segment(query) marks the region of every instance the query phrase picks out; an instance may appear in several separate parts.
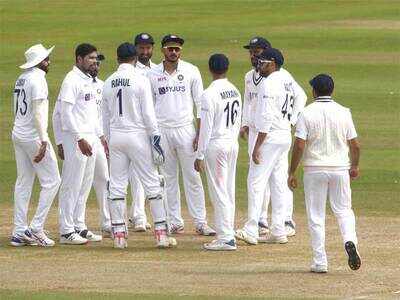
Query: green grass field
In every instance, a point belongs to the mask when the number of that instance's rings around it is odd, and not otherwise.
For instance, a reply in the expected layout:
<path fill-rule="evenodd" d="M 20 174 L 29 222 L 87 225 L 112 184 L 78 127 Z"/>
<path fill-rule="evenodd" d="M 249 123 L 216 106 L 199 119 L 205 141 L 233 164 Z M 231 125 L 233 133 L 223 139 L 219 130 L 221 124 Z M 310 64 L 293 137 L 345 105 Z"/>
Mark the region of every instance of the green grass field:
<path fill-rule="evenodd" d="M 399 203 L 400 158 L 399 102 L 400 98 L 400 1 L 160 1 L 44 1 L 0 0 L 0 7 L 0 143 L 0 299 L 168 299 L 315 298 L 362 299 L 395 298 L 400 288 L 400 207 Z M 39 41 L 46 46 L 57 45 L 51 57 L 51 70 L 47 76 L 52 110 L 62 80 L 74 63 L 74 48 L 81 42 L 92 42 L 107 57 L 99 77 L 104 79 L 116 68 L 115 49 L 122 41 L 130 41 L 135 34 L 144 31 L 151 33 L 157 41 L 153 61 L 160 62 L 159 41 L 165 33 L 177 33 L 186 39 L 182 58 L 199 66 L 206 87 L 210 82 L 207 65 L 209 55 L 216 52 L 226 53 L 232 62 L 228 78 L 243 91 L 243 76 L 250 68 L 248 54 L 242 47 L 254 35 L 264 36 L 285 54 L 285 68 L 289 70 L 311 97 L 308 80 L 318 73 L 325 72 L 334 76 L 336 88 L 334 96 L 339 103 L 351 108 L 362 147 L 361 178 L 352 183 L 354 208 L 357 217 L 360 248 L 365 263 L 359 272 L 352 272 L 347 268 L 338 230 L 331 215 L 327 222 L 327 244 L 331 272 L 325 276 L 316 276 L 308 273 L 311 255 L 304 211 L 303 193 L 301 188 L 295 192 L 295 218 L 298 223 L 298 234 L 286 246 L 241 246 L 236 253 L 205 253 L 199 249 L 206 240 L 188 233 L 178 239 L 179 249 L 161 252 L 154 249 L 151 234 L 131 236 L 128 251 L 113 251 L 110 241 L 81 248 L 57 246 L 53 249 L 14 249 L 7 245 L 12 226 L 12 196 L 16 173 L 13 148 L 10 142 L 10 134 L 13 122 L 12 91 L 15 80 L 20 71 L 18 66 L 24 62 L 23 51 Z M 247 146 L 241 140 L 237 178 L 237 224 L 242 225 L 245 219 L 247 204 L 246 187 L 247 165 Z M 97 208 L 92 195 L 88 206 L 89 224 L 97 226 Z M 53 237 L 57 237 L 56 202 L 47 223 Z M 39 187 L 35 184 L 32 207 L 36 204 Z M 208 203 L 210 216 L 213 210 Z"/>

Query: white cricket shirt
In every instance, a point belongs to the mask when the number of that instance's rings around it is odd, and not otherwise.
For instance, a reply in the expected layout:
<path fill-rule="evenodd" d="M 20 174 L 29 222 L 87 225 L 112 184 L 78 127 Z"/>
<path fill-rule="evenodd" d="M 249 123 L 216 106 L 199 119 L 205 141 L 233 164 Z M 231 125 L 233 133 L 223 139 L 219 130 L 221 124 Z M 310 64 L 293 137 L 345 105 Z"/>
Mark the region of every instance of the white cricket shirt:
<path fill-rule="evenodd" d="M 145 65 L 143 64 L 139 61 L 137 61 L 135 68 L 137 72 L 139 72 L 141 75 L 146 76 L 148 71 L 151 69 L 155 68 L 158 65 L 149 60 L 150 66 Z"/>
<path fill-rule="evenodd" d="M 154 109 L 151 89 L 149 79 L 135 72 L 135 68 L 132 64 L 122 63 L 115 72 L 105 81 L 103 89 L 103 103 L 102 107 L 103 113 L 103 121 L 105 128 L 109 128 L 110 131 L 129 132 L 140 130 L 146 130 L 151 135 L 159 134 Z"/>
<path fill-rule="evenodd" d="M 74 66 L 72 70 L 67 74 L 62 84 L 59 94 L 58 99 L 61 103 L 61 120 L 62 130 L 72 133 L 78 136 L 81 134 L 95 134 L 98 136 L 102 136 L 102 130 L 99 126 L 98 117 L 98 113 L 96 101 L 96 92 L 92 83 L 93 79 L 90 75 L 83 73 L 78 67 Z M 63 102 L 65 102 L 73 105 L 72 114 L 73 120 L 67 120 L 67 116 L 63 113 Z M 71 128 L 70 124 L 73 122 L 76 126 L 76 128 Z"/>
<path fill-rule="evenodd" d="M 180 59 L 176 70 L 172 75 L 165 71 L 163 63 L 161 63 L 147 73 L 150 80 L 154 98 L 155 111 L 159 126 L 169 128 L 180 127 L 193 124 L 193 105 L 196 105 L 196 117 L 200 118 L 200 100 L 203 90 L 203 86 L 200 72 L 197 67 Z"/>
<path fill-rule="evenodd" d="M 14 125 L 12 131 L 12 135 L 23 141 L 31 141 L 39 138 L 39 136 L 34 123 L 33 108 L 33 101 L 38 100 L 43 100 L 48 101 L 48 86 L 45 77 L 46 73 L 38 68 L 34 67 L 27 70 L 20 75 L 16 81 L 13 93 L 14 97 L 14 110 L 15 116 Z"/>
<path fill-rule="evenodd" d="M 297 123 L 295 136 L 306 141 L 306 146 L 303 158 L 303 165 L 306 167 L 345 167 L 349 169 L 350 165 L 348 141 L 357 137 L 357 135 L 350 110 L 337 103 L 330 97 L 319 97 L 312 104 L 308 105 L 300 115 Z"/>
<path fill-rule="evenodd" d="M 261 81 L 257 88 L 258 93 L 257 104 L 255 115 L 255 123 L 256 131 L 260 132 L 267 133 L 266 142 L 277 144 L 291 143 L 291 124 L 290 120 L 292 112 L 291 104 L 294 98 L 292 77 L 286 72 L 275 71 Z"/>
<path fill-rule="evenodd" d="M 237 142 L 240 126 L 240 118 L 242 111 L 242 105 L 240 92 L 238 90 L 228 79 L 219 79 L 212 82 L 208 88 L 204 92 L 201 98 L 201 122 L 200 131 L 197 154 L 197 158 L 203 159 L 208 147 L 209 143 L 213 141 L 222 141 L 227 144 L 232 144 Z"/>

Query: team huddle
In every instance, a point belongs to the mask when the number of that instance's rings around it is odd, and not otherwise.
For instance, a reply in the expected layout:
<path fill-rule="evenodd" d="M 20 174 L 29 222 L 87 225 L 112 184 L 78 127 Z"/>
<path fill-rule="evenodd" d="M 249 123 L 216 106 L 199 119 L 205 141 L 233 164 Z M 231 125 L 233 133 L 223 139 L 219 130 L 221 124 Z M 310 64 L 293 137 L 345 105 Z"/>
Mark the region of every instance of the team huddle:
<path fill-rule="evenodd" d="M 115 248 L 127 248 L 128 231 L 141 232 L 153 229 L 156 245 L 159 249 L 177 246 L 176 236 L 184 232 L 185 226 L 181 211 L 179 176 L 181 171 L 186 203 L 197 234 L 217 237 L 203 246 L 205 250 L 228 251 L 237 250 L 237 239 L 254 246 L 259 243 L 284 244 L 297 233 L 293 216 L 293 189 L 297 187 L 296 170 L 303 156 L 305 201 L 313 251 L 312 272 L 327 273 L 328 265 L 325 249 L 325 204 L 328 197 L 340 227 L 349 266 L 355 271 L 361 265 L 355 229 L 355 219 L 351 204 L 350 179 L 358 178 L 359 146 L 350 111 L 331 99 L 335 82 L 329 75 L 319 74 L 310 81 L 315 101 L 306 107 L 307 95 L 289 72 L 283 68 L 284 58 L 280 50 L 273 48 L 265 38 L 255 36 L 244 48 L 249 51 L 252 68 L 245 76 L 245 88 L 242 101 L 241 93 L 227 78 L 230 61 L 224 54 L 211 54 L 208 63 L 213 82 L 204 90 L 199 68 L 181 59 L 184 39 L 175 35 L 165 35 L 161 42 L 163 61 L 156 66 L 151 60 L 155 40 L 149 33 L 139 33 L 133 43 L 123 42 L 117 49 L 118 69 L 103 82 L 97 77 L 105 57 L 91 44 L 80 44 L 75 51 L 75 65 L 62 82 L 53 112 L 53 130 L 59 158 L 63 161 L 61 177 L 58 168 L 57 159 L 47 132 L 49 103 L 46 76 L 50 65 L 49 57 L 54 48 L 46 49 L 40 43 L 25 51 L 26 63 L 20 66 L 24 71 L 16 81 L 14 92 L 15 119 L 12 136 L 17 166 L 17 177 L 14 196 L 14 228 L 11 240 L 13 246 L 37 245 L 47 247 L 56 245 L 43 226 L 58 191 L 60 244 L 81 245 L 111 237 Z M 248 211 L 247 220 L 242 228 L 235 230 L 235 192 L 236 166 L 239 148 L 238 136 L 248 140 L 249 169 L 247 181 Z M 92 185 L 95 191 L 100 213 L 101 235 L 89 230 L 86 224 L 86 204 Z M 29 225 L 26 219 L 35 175 L 39 179 L 41 190 L 36 212 Z M 205 172 L 214 213 L 214 229 L 208 225 L 201 172 Z M 126 201 L 129 184 L 134 202 L 128 210 Z M 289 154 L 292 143 L 292 128 L 295 128 L 295 139 L 289 167 Z M 152 224 L 148 222 L 145 210 L 146 202 L 150 209 Z M 268 223 L 268 208 L 271 203 L 271 217 Z"/>

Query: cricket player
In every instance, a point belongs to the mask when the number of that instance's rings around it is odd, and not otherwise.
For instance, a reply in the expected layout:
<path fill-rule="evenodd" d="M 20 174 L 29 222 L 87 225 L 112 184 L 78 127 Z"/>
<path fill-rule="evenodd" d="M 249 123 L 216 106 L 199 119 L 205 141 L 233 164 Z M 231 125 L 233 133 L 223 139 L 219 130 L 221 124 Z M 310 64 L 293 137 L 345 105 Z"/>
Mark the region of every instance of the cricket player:
<path fill-rule="evenodd" d="M 196 105 L 196 118 L 200 119 L 200 98 L 203 91 L 202 79 L 198 68 L 191 64 L 180 59 L 184 40 L 176 35 L 165 35 L 161 42 L 164 59 L 158 66 L 148 72 L 154 97 L 156 114 L 162 138 L 161 142 L 166 155 L 166 162 L 162 169 L 166 180 L 166 190 L 170 232 L 176 234 L 184 232 L 184 222 L 181 215 L 181 209 L 179 183 L 179 165 L 181 166 L 186 200 L 189 212 L 194 220 L 197 233 L 201 235 L 215 235 L 215 231 L 207 225 L 204 193 L 200 175 L 193 168 L 197 147 L 198 136 L 193 123 L 193 106 Z"/>
<path fill-rule="evenodd" d="M 287 154 L 291 145 L 291 127 L 290 118 L 292 111 L 290 101 L 294 97 L 292 77 L 285 73 L 279 71 L 284 61 L 283 56 L 279 50 L 274 48 L 268 48 L 259 55 L 258 68 L 263 79 L 257 90 L 258 96 L 255 117 L 255 127 L 257 131 L 257 136 L 252 154 L 247 182 L 248 188 L 248 198 L 249 204 L 248 219 L 243 229 L 237 230 L 236 237 L 250 244 L 265 243 L 287 243 L 287 232 L 285 228 L 285 218 L 288 198 L 285 183 L 287 179 Z M 271 191 L 272 217 L 270 235 L 259 237 L 258 224 L 265 192 L 265 186 L 269 182 Z"/>
<path fill-rule="evenodd" d="M 96 103 L 96 91 L 93 84 L 93 77 L 89 74 L 97 68 L 97 50 L 93 45 L 84 43 L 77 46 L 75 53 L 76 63 L 72 70 L 68 73 L 63 82 L 59 93 L 61 125 L 62 133 L 62 143 L 64 158 L 61 186 L 59 196 L 60 244 L 84 244 L 90 241 L 101 241 L 102 237 L 88 230 L 83 220 L 77 216 L 84 216 L 86 203 L 93 181 L 97 150 L 99 138 L 107 153 L 107 144 L 98 117 L 98 107 Z"/>
<path fill-rule="evenodd" d="M 119 66 L 117 71 L 105 81 L 103 93 L 103 120 L 106 133 L 109 139 L 110 155 L 110 174 L 109 201 L 114 248 L 127 248 L 126 203 L 126 197 L 130 166 L 131 162 L 144 188 L 145 194 L 148 200 L 154 223 L 154 230 L 157 247 L 162 248 L 176 245 L 175 239 L 167 237 L 167 222 L 162 189 L 156 165 L 164 164 L 164 155 L 160 143 L 160 135 L 154 110 L 151 87 L 148 79 L 136 72 L 134 66 L 137 57 L 134 45 L 129 43 L 122 43 L 117 50 L 117 54 Z"/>
<path fill-rule="evenodd" d="M 206 171 L 209 191 L 214 210 L 215 227 L 217 235 L 217 239 L 203 245 L 206 250 L 222 251 L 236 250 L 236 244 L 234 234 L 235 198 L 235 188 L 236 166 L 239 145 L 238 144 L 238 138 L 240 127 L 240 119 L 242 106 L 240 92 L 226 77 L 229 65 L 229 59 L 223 54 L 213 54 L 209 60 L 209 70 L 213 77 L 213 81 L 208 88 L 204 91 L 201 102 L 201 123 L 198 147 L 194 166 L 196 171 Z"/>
<path fill-rule="evenodd" d="M 25 71 L 17 79 L 14 90 L 14 105 L 15 119 L 12 131 L 12 140 L 15 151 L 15 158 L 17 166 L 17 178 L 14 193 L 14 228 L 11 240 L 11 246 L 37 245 L 47 247 L 54 246 L 55 242 L 44 233 L 44 226 L 49 210 L 58 190 L 60 183 L 60 177 L 56 157 L 47 133 L 48 119 L 48 87 L 45 75 L 49 71 L 50 63 L 49 56 L 55 46 L 48 49 L 44 48 L 42 44 L 38 44 L 31 47 L 25 52 L 26 62 L 19 67 Z M 37 208 L 29 226 L 27 218 L 30 199 L 35 176 L 39 179 L 41 189 Z"/>
<path fill-rule="evenodd" d="M 243 115 L 241 133 L 242 136 L 248 136 L 248 147 L 250 160 L 256 138 L 256 131 L 254 121 L 255 113 L 257 105 L 257 89 L 263 78 L 257 70 L 257 56 L 264 50 L 271 47 L 271 44 L 265 39 L 261 37 L 253 37 L 244 48 L 249 50 L 250 58 L 253 68 L 245 76 L 245 87 L 244 100 Z M 290 108 L 291 106 L 290 119 L 292 126 L 295 126 L 298 114 L 301 112 L 304 107 L 307 100 L 307 97 L 304 91 L 288 71 L 281 67 L 279 71 L 292 78 L 293 99 L 291 99 Z M 288 236 L 295 236 L 295 224 L 293 220 L 293 194 L 290 189 L 286 189 L 288 199 L 287 204 L 285 222 L 285 226 Z M 265 190 L 264 201 L 262 211 L 259 222 L 259 230 L 260 234 L 265 234 L 269 232 L 268 227 L 267 214 L 270 195 L 270 187 L 268 182 Z M 287 158 L 287 169 L 288 167 L 288 157 Z M 288 152 L 285 154 L 288 156 Z"/>
<path fill-rule="evenodd" d="M 350 110 L 337 103 L 331 96 L 334 89 L 334 81 L 329 75 L 319 74 L 310 81 L 313 91 L 314 102 L 306 107 L 298 120 L 295 134 L 296 138 L 292 152 L 292 158 L 289 172 L 288 185 L 293 189 L 297 187 L 297 180 L 295 174 L 297 168 L 303 155 L 304 175 L 304 188 L 306 208 L 313 252 L 313 259 L 310 272 L 325 273 L 329 270 L 325 248 L 325 210 L 327 197 L 329 197 L 331 208 L 337 219 L 343 239 L 345 250 L 348 256 L 348 264 L 353 271 L 361 267 L 361 260 L 357 250 L 357 238 L 355 228 L 355 218 L 351 203 L 351 195 L 350 180 L 357 179 L 359 175 L 359 166 L 360 148 Z"/>
<path fill-rule="evenodd" d="M 129 216 L 129 222 L 132 227 L 132 231 L 137 232 L 144 232 L 152 227 L 147 220 L 145 209 L 145 198 L 143 186 L 139 179 L 139 177 L 133 167 L 130 172 L 131 175 L 129 180 L 131 187 L 132 202 Z M 156 66 L 151 60 L 153 52 L 154 40 L 150 34 L 146 33 L 140 33 L 134 37 L 134 44 L 137 52 L 138 58 L 135 66 L 137 71 L 146 77 L 148 71 Z"/>

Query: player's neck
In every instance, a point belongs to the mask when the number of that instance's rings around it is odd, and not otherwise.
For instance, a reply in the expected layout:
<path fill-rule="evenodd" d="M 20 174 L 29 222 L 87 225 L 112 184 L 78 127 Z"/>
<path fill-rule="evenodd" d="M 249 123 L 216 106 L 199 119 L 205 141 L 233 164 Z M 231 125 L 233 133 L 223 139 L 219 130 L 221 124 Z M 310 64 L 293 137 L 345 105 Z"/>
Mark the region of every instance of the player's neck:
<path fill-rule="evenodd" d="M 212 74 L 213 80 L 213 81 L 221 79 L 226 79 L 226 74 Z"/>
<path fill-rule="evenodd" d="M 150 67 L 150 60 L 145 60 L 147 61 L 138 59 L 138 63 L 139 62 L 143 65 L 149 67 Z"/>
<path fill-rule="evenodd" d="M 170 62 L 170 61 L 165 60 L 163 61 L 164 69 L 165 71 L 170 74 L 174 73 L 177 69 L 178 65 L 178 61 L 174 62 Z"/>

